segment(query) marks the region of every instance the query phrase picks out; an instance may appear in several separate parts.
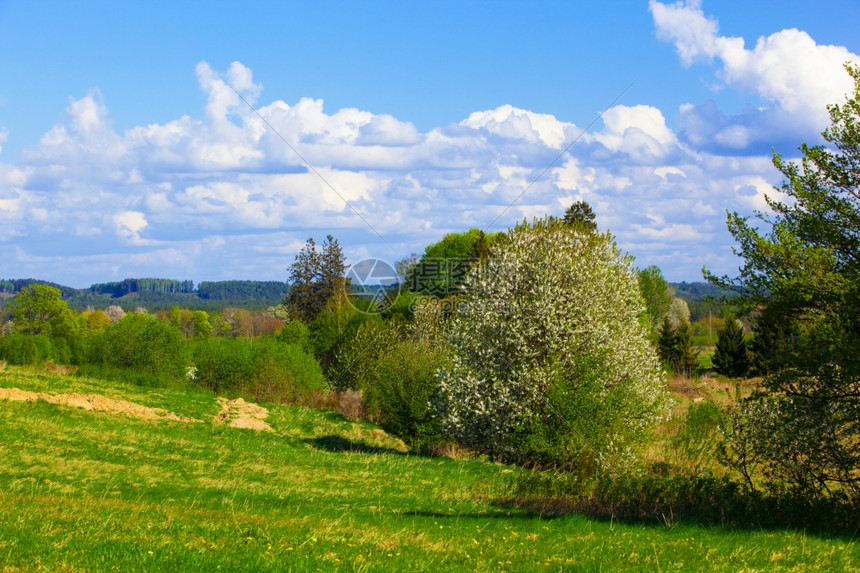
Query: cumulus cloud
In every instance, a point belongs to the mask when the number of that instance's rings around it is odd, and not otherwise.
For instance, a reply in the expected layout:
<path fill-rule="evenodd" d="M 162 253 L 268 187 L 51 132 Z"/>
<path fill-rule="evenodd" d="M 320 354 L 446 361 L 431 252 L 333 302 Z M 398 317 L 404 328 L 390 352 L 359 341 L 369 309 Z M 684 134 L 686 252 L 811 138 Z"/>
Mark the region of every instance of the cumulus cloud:
<path fill-rule="evenodd" d="M 718 77 L 731 88 L 759 95 L 771 109 L 750 109 L 737 118 L 720 118 L 725 125 L 721 131 L 693 126 L 693 138 L 714 137 L 718 144 L 727 148 L 741 149 L 757 140 L 756 131 L 764 132 L 788 123 L 798 132 L 818 134 L 828 122 L 826 105 L 843 101 L 845 94 L 852 90 L 853 84 L 843 67 L 846 61 L 860 62 L 860 57 L 841 46 L 819 44 L 805 32 L 797 29 L 786 29 L 758 38 L 754 47 L 748 49 L 743 38 L 719 35 L 718 22 L 705 14 L 699 0 L 666 4 L 651 0 L 649 6 L 656 28 L 657 37 L 674 45 L 683 64 L 689 66 L 697 62 L 719 62 Z M 713 123 L 714 109 L 689 106 L 684 114 L 701 114 L 706 117 L 686 117 L 688 123 L 702 122 L 706 127 Z"/>
<path fill-rule="evenodd" d="M 262 101 L 262 84 L 238 61 L 222 72 L 201 61 L 195 71 L 206 105 L 169 122 L 135 126 L 117 133 L 97 89 L 69 102 L 64 118 L 23 154 L 20 165 L 0 164 L 0 252 L 7 274 L 53 278 L 60 260 L 72 283 L 83 285 L 124 276 L 154 275 L 209 280 L 233 278 L 286 279 L 286 269 L 308 236 L 336 235 L 350 257 L 375 256 L 394 259 L 419 251 L 448 232 L 486 226 L 500 217 L 491 230 L 500 230 L 526 217 L 560 214 L 574 201 L 584 199 L 594 207 L 600 228 L 609 230 L 644 264 L 660 264 L 669 278 L 696 280 L 703 263 L 714 264 L 716 272 L 731 272 L 730 239 L 725 229 L 725 208 L 747 213 L 764 205 L 763 197 L 777 177 L 766 153 L 749 153 L 750 136 L 716 110 L 710 116 L 692 105 L 681 128 L 703 137 L 683 139 L 668 126 L 662 111 L 650 105 L 621 105 L 608 109 L 598 130 L 583 135 L 582 128 L 561 118 L 508 105 L 472 113 L 459 122 L 420 133 L 410 122 L 353 108 L 328 111 L 321 99 Z M 254 105 L 271 128 L 238 97 L 230 85 Z M 711 49 L 706 41 L 698 52 L 689 47 L 691 61 Z M 567 154 L 558 159 L 560 151 L 575 140 Z M 713 153 L 715 139 L 723 150 Z M 558 158 L 552 169 L 537 178 Z"/>
<path fill-rule="evenodd" d="M 676 136 L 667 126 L 662 112 L 655 107 L 643 105 L 631 106 L 618 105 L 606 111 L 602 117 L 605 129 L 595 135 L 595 139 L 601 142 L 607 149 L 624 152 L 633 159 L 639 161 L 646 161 L 665 155 L 676 142 Z"/>
<path fill-rule="evenodd" d="M 135 211 L 126 211 L 113 216 L 114 227 L 117 234 L 122 238 L 132 243 L 140 243 L 140 232 L 149 225 L 143 212 Z"/>

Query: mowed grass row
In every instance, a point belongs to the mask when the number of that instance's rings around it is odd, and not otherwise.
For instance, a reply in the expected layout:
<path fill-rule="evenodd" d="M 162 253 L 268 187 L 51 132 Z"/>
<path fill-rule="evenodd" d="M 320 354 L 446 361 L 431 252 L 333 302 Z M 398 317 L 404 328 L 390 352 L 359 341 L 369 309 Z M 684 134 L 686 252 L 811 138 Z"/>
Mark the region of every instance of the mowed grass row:
<path fill-rule="evenodd" d="M 375 571 L 516 570 L 859 570 L 860 552 L 852 540 L 841 537 L 825 538 L 792 531 L 747 531 L 684 525 L 660 526 L 589 520 L 581 516 L 550 517 L 498 505 L 521 469 L 486 462 L 405 455 L 401 444 L 369 424 L 348 421 L 333 413 L 289 407 L 270 407 L 274 435 L 212 424 L 220 406 L 213 395 L 180 390 L 150 390 L 102 381 L 8 367 L 0 375 L 0 386 L 52 393 L 92 392 L 204 420 L 202 424 L 146 420 L 46 403 L 0 401 L 0 571 L 198 570 L 371 570 Z"/>

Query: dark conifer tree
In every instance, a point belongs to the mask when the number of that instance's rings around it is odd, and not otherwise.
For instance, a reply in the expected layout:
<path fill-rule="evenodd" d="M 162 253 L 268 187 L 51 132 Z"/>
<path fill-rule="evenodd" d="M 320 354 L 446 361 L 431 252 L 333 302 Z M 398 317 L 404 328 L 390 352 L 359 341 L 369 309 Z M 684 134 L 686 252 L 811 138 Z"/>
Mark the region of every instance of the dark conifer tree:
<path fill-rule="evenodd" d="M 749 360 L 747 347 L 742 327 L 730 312 L 726 317 L 723 327 L 719 330 L 715 353 L 712 360 L 713 366 L 718 373 L 734 378 L 743 376 L 749 371 Z"/>

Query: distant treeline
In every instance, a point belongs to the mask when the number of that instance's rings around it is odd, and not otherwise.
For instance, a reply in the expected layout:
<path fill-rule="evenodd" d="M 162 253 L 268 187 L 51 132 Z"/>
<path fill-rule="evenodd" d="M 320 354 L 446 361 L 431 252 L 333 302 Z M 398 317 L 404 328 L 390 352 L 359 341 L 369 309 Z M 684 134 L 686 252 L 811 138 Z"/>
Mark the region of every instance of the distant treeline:
<path fill-rule="evenodd" d="M 175 305 L 189 309 L 212 310 L 229 307 L 257 310 L 280 304 L 290 291 L 287 282 L 238 280 L 224 281 L 202 281 L 195 290 L 194 281 L 152 278 L 129 278 L 121 281 L 95 284 L 86 289 L 77 289 L 38 279 L 24 279 L 0 280 L 0 292 L 13 295 L 31 284 L 45 284 L 58 288 L 72 309 L 82 311 L 88 307 L 103 308 L 109 305 L 119 305 L 128 311 L 142 306 L 150 311 L 165 310 Z"/>
<path fill-rule="evenodd" d="M 35 283 L 48 285 L 59 289 L 64 298 L 69 298 L 80 292 L 81 290 L 47 281 L 29 278 L 31 279 L 0 279 L 0 293 L 7 293 L 14 294 L 18 292 L 23 288 Z"/>
<path fill-rule="evenodd" d="M 698 282 L 686 282 L 668 283 L 675 296 L 686 301 L 690 311 L 690 322 L 695 322 L 711 315 L 717 317 L 722 316 L 726 301 L 737 296 L 736 292 L 724 289 L 707 282 L 702 281 Z"/>
<path fill-rule="evenodd" d="M 228 300 L 241 299 L 273 301 L 283 301 L 289 292 L 289 286 L 286 282 L 274 281 L 231 280 L 214 282 L 204 281 L 199 284 L 197 290 L 198 297 L 205 300 Z"/>
<path fill-rule="evenodd" d="M 184 293 L 189 294 L 194 292 L 194 284 L 192 280 L 181 281 L 169 279 L 145 278 L 128 278 L 118 282 L 112 282 L 96 284 L 92 285 L 89 290 L 97 294 L 107 294 L 114 298 L 126 296 L 133 293 L 146 292 L 165 294 Z"/>

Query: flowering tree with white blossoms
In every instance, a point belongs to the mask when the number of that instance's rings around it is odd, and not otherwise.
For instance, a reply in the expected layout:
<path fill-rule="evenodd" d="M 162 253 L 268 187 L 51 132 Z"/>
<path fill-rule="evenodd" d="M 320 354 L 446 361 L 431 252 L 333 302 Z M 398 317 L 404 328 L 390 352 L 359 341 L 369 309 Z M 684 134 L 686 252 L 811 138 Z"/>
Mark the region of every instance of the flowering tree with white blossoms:
<path fill-rule="evenodd" d="M 609 234 L 589 233 L 553 218 L 520 224 L 499 241 L 484 265 L 473 267 L 464 283 L 464 305 L 452 324 L 451 342 L 455 350 L 453 366 L 438 373 L 440 388 L 438 408 L 449 436 L 467 446 L 506 461 L 584 467 L 614 458 L 648 427 L 668 414 L 669 401 L 659 360 L 649 341 L 642 317 L 645 310 L 631 257 L 620 252 Z"/>

